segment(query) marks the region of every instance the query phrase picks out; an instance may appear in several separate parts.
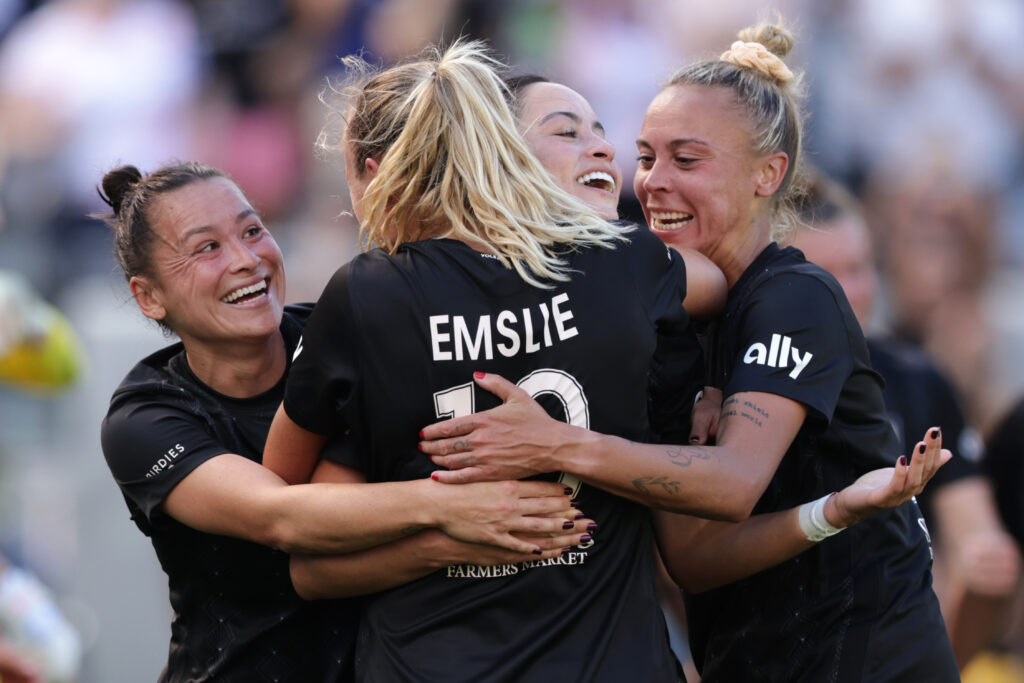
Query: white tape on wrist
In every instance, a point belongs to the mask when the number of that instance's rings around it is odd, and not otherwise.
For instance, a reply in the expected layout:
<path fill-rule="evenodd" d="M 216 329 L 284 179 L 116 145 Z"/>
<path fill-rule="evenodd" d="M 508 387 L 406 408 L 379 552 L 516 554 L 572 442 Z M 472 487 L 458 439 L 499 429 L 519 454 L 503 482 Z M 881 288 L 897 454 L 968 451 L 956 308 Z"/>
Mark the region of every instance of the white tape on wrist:
<path fill-rule="evenodd" d="M 810 542 L 818 542 L 843 530 L 833 526 L 825 519 L 824 510 L 825 504 L 828 499 L 837 494 L 831 493 L 817 500 L 801 505 L 799 509 L 798 517 L 800 528 Z"/>

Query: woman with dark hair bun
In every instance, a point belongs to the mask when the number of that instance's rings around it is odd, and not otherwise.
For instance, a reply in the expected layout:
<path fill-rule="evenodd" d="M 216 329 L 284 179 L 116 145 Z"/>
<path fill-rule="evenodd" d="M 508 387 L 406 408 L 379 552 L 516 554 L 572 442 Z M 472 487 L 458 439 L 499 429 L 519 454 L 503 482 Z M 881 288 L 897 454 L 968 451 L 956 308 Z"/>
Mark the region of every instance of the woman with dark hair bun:
<path fill-rule="evenodd" d="M 137 526 L 150 538 L 168 579 L 173 616 L 168 664 L 161 681 L 291 681 L 295 683 L 350 680 L 358 609 L 349 601 L 303 602 L 290 581 L 289 553 L 345 553 L 352 566 L 344 595 L 356 595 L 394 586 L 453 563 L 470 560 L 484 565 L 557 559 L 586 533 L 587 519 L 570 506 L 564 485 L 548 482 L 501 482 L 468 491 L 429 480 L 290 486 L 260 464 L 270 422 L 281 401 L 286 376 L 311 306 L 284 306 L 285 276 L 281 250 L 240 188 L 216 168 L 184 162 L 144 175 L 132 165 L 113 170 L 103 178 L 103 196 L 114 212 L 106 217 L 115 234 L 116 252 L 140 312 L 181 339 L 137 363 L 115 392 L 101 430 L 104 455 Z M 354 444 L 340 442 L 329 450 L 315 481 L 337 480 L 353 457 Z"/>

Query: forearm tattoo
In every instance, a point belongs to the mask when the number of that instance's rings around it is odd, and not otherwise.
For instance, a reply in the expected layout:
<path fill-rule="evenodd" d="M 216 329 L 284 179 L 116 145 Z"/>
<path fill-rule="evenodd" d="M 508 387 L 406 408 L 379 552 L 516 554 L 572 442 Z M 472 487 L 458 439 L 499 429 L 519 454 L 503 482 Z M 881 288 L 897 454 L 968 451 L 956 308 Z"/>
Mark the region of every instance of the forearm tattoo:
<path fill-rule="evenodd" d="M 688 467 L 692 464 L 694 460 L 709 460 L 716 456 L 711 449 L 700 446 L 673 446 L 666 449 L 666 454 L 673 465 L 684 467 Z"/>

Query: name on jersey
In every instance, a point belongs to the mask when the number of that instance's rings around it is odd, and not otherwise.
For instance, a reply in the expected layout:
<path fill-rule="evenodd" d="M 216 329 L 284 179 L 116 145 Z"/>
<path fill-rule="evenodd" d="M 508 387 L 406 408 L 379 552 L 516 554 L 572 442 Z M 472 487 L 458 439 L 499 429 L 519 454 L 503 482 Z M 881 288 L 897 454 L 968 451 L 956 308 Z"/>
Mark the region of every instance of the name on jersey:
<path fill-rule="evenodd" d="M 796 379 L 814 356 L 810 351 L 801 354 L 800 350 L 793 346 L 791 337 L 773 333 L 769 346 L 759 342 L 752 344 L 747 350 L 743 358 L 744 364 L 756 364 L 771 367 L 784 368 L 789 367 L 791 360 L 793 364 L 793 368 L 788 374 L 790 378 Z"/>
<path fill-rule="evenodd" d="M 429 317 L 432 357 L 434 361 L 494 359 L 496 353 L 505 357 L 534 353 L 577 335 L 578 331 L 572 323 L 574 315 L 569 306 L 569 294 L 562 293 L 537 306 L 472 317 L 457 315 L 434 315 Z"/>
<path fill-rule="evenodd" d="M 174 462 L 186 449 L 179 443 L 177 443 L 162 454 L 146 473 L 146 478 L 150 478 L 173 466 Z"/>

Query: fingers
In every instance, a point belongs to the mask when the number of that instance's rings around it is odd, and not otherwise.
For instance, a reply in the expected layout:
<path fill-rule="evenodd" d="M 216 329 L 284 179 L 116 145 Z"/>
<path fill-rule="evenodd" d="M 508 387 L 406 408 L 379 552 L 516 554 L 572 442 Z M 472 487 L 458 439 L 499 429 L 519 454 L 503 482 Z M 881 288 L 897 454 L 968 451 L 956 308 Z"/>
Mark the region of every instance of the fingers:
<path fill-rule="evenodd" d="M 522 498 L 518 500 L 517 511 L 524 515 L 546 515 L 564 512 L 574 509 L 570 506 L 569 498 L 565 496 L 557 497 L 542 497 Z M 560 524 L 562 520 L 555 520 Z"/>
<path fill-rule="evenodd" d="M 474 431 L 477 427 L 477 419 L 474 414 L 466 417 L 447 420 L 430 425 L 426 427 L 420 432 L 421 446 L 431 443 L 438 439 L 443 439 L 464 436 Z"/>
<path fill-rule="evenodd" d="M 523 498 L 538 497 L 561 496 L 567 496 L 572 493 L 572 489 L 563 483 L 548 481 L 521 481 L 516 483 L 516 490 L 519 496 Z"/>
<path fill-rule="evenodd" d="M 712 415 L 706 411 L 694 411 L 692 418 L 692 423 L 689 441 L 690 445 L 703 445 L 707 444 L 712 420 Z"/>
<path fill-rule="evenodd" d="M 568 533 L 591 533 L 597 529 L 597 523 L 581 515 L 579 519 L 568 520 L 555 517 L 536 517 L 526 516 L 513 521 L 510 525 L 510 531 L 518 532 L 531 535 L 562 535 Z"/>
<path fill-rule="evenodd" d="M 483 472 L 480 468 L 474 467 L 468 467 L 464 469 L 446 470 L 438 470 L 431 473 L 431 478 L 435 481 L 448 484 L 460 484 L 471 483 L 481 481 L 488 481 Z"/>
<path fill-rule="evenodd" d="M 525 392 L 515 384 L 507 380 L 499 374 L 492 373 L 474 372 L 474 380 L 478 386 L 496 395 L 504 403 L 521 394 L 525 396 Z"/>

